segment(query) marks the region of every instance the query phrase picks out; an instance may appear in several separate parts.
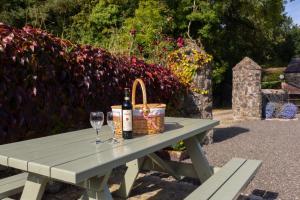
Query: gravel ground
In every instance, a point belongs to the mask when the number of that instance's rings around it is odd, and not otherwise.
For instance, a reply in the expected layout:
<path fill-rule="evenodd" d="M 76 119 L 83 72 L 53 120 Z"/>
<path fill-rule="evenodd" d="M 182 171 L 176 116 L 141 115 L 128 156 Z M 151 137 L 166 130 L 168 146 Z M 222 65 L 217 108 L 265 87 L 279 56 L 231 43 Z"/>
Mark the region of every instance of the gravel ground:
<path fill-rule="evenodd" d="M 272 199 L 293 200 L 300 199 L 300 121 L 296 121 L 249 121 L 240 123 L 230 127 L 216 128 L 214 135 L 214 139 L 215 143 L 204 147 L 205 151 L 207 152 L 207 156 L 210 163 L 217 166 L 222 166 L 233 157 L 240 157 L 250 159 L 258 159 L 264 161 L 262 166 L 253 180 L 247 188 L 245 192 L 248 194 L 253 194 L 262 196 L 266 199 Z"/>
<path fill-rule="evenodd" d="M 214 136 L 214 143 L 203 147 L 211 165 L 218 166 L 222 166 L 232 158 L 237 157 L 252 159 L 258 159 L 263 161 L 262 165 L 255 177 L 243 193 L 247 196 L 259 196 L 266 200 L 295 200 L 300 199 L 300 121 L 251 121 L 243 122 L 227 127 L 222 126 L 215 129 Z M 168 181 L 173 183 L 172 191 L 162 183 L 156 182 L 163 188 L 161 194 L 165 198 L 160 198 L 161 196 L 154 195 L 148 192 L 148 196 L 152 195 L 153 199 L 167 199 L 178 200 L 187 195 L 189 187 L 196 188 L 186 184 L 182 184 L 175 182 L 170 176 Z M 136 195 L 133 192 L 132 199 L 146 199 L 142 196 Z M 142 178 L 149 182 L 153 177 L 151 176 Z M 175 189 L 179 195 L 172 195 Z M 135 189 L 145 191 L 145 188 Z"/>
<path fill-rule="evenodd" d="M 233 157 L 240 157 L 250 159 L 258 159 L 264 161 L 262 166 L 253 180 L 244 192 L 246 195 L 254 195 L 262 197 L 267 200 L 281 199 L 282 200 L 295 200 L 300 199 L 300 121 L 246 121 L 227 127 L 221 126 L 215 129 L 214 136 L 214 144 L 204 146 L 210 164 L 217 166 L 222 166 Z M 158 200 L 181 200 L 197 187 L 197 181 L 188 179 L 181 181 L 177 181 L 167 175 L 151 172 L 141 173 L 131 194 L 130 200 L 147 199 Z M 83 191 L 67 184 L 61 191 L 55 194 L 47 193 L 42 200 L 66 200 L 77 199 Z M 110 189 L 113 191 L 118 187 L 115 183 Z"/>

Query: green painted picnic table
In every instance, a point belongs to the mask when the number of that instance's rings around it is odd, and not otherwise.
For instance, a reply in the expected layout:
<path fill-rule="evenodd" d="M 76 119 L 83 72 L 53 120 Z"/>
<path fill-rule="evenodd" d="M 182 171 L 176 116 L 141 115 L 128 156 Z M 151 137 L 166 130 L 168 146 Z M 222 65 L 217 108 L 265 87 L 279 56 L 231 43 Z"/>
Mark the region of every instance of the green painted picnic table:
<path fill-rule="evenodd" d="M 87 129 L 30 140 L 3 145 L 0 146 L 0 165 L 18 169 L 28 172 L 28 176 L 21 198 L 22 200 L 40 199 L 43 195 L 46 183 L 51 179 L 76 185 L 85 188 L 86 192 L 80 199 L 112 199 L 107 184 L 112 169 L 121 165 L 126 164 L 128 168 L 124 176 L 123 182 L 117 194 L 124 197 L 128 196 L 132 186 L 141 167 L 150 169 L 153 164 L 149 164 L 149 162 L 155 163 L 158 168 L 171 174 L 176 178 L 180 175 L 190 174 L 197 177 L 203 182 L 209 178 L 213 173 L 203 152 L 200 145 L 200 140 L 205 136 L 206 132 L 216 126 L 220 122 L 213 120 L 185 118 L 171 118 L 167 117 L 165 121 L 165 132 L 161 134 L 141 136 L 128 140 L 121 140 L 120 143 L 114 144 L 105 143 L 99 144 L 95 144 L 96 134 L 94 129 Z M 190 166 L 180 163 L 177 168 L 172 167 L 172 162 L 168 163 L 164 161 L 153 152 L 160 150 L 173 144 L 181 140 L 184 141 L 192 161 Z M 112 133 L 108 126 L 103 126 L 100 132 L 101 138 L 104 141 L 110 138 Z"/>

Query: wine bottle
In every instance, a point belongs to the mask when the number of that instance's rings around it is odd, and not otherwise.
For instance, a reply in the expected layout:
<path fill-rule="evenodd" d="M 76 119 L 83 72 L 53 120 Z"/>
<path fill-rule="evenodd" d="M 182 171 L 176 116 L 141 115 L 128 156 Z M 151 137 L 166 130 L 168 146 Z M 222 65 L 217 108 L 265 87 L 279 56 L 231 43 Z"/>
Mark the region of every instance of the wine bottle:
<path fill-rule="evenodd" d="M 124 100 L 122 106 L 122 137 L 125 139 L 130 139 L 133 137 L 132 130 L 133 123 L 132 116 L 133 115 L 132 110 L 132 105 L 130 101 L 130 92 L 128 88 L 125 88 L 125 95 Z"/>

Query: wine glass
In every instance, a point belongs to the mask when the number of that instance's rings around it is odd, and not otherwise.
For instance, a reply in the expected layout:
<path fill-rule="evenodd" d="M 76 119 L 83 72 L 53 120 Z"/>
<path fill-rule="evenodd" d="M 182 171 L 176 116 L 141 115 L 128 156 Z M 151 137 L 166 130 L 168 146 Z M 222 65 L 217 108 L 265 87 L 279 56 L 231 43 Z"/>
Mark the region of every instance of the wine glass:
<path fill-rule="evenodd" d="M 111 142 L 112 144 L 117 143 L 118 143 L 118 141 L 115 137 L 115 128 L 113 120 L 113 112 L 107 112 L 107 123 L 108 125 L 111 129 L 113 133 L 113 137 L 111 138 Z"/>
<path fill-rule="evenodd" d="M 95 112 L 91 112 L 90 115 L 90 121 L 91 125 L 96 131 L 97 135 L 96 140 L 96 144 L 101 143 L 101 141 L 99 137 L 99 131 L 101 128 L 103 124 L 104 120 L 104 116 L 103 112 L 97 111 Z"/>

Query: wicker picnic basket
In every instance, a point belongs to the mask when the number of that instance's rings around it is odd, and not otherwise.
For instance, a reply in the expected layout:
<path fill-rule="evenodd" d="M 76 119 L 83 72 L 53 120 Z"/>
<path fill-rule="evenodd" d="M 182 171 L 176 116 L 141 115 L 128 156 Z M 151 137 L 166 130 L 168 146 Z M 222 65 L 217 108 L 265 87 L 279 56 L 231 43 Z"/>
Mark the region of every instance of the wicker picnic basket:
<path fill-rule="evenodd" d="M 142 135 L 162 133 L 164 130 L 164 123 L 165 111 L 166 105 L 158 103 L 154 104 L 148 104 L 147 101 L 146 88 L 144 82 L 140 79 L 136 79 L 133 84 L 132 91 L 132 95 L 133 117 L 133 131 L 134 135 Z M 122 116 L 121 118 L 122 113 L 121 104 L 116 106 L 111 106 L 113 114 L 113 118 L 115 127 L 115 133 L 118 137 L 122 136 Z M 136 90 L 139 83 L 142 90 L 143 104 L 136 104 Z"/>

